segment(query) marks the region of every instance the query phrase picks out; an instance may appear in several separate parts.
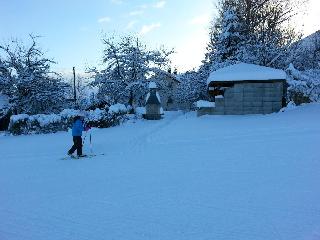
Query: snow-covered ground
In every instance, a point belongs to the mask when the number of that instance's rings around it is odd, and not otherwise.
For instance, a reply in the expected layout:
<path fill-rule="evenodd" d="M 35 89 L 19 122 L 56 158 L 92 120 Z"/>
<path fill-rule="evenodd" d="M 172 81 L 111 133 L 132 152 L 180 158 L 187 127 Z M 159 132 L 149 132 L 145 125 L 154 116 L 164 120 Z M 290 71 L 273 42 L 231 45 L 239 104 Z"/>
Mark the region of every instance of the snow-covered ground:
<path fill-rule="evenodd" d="M 320 239 L 320 104 L 310 104 L 281 113 L 266 115 L 232 116 L 205 116 L 197 118 L 194 113 L 168 112 L 162 121 L 132 121 L 121 126 L 102 130 L 92 129 L 93 152 L 106 154 L 94 158 L 78 160 L 60 160 L 71 144 L 70 134 L 64 132 L 47 135 L 19 136 L 0 136 L 0 240 L 100 240 L 104 239 L 127 240 L 205 240 L 231 239 L 240 240 L 311 240 Z M 86 145 L 85 152 L 90 150 Z"/>

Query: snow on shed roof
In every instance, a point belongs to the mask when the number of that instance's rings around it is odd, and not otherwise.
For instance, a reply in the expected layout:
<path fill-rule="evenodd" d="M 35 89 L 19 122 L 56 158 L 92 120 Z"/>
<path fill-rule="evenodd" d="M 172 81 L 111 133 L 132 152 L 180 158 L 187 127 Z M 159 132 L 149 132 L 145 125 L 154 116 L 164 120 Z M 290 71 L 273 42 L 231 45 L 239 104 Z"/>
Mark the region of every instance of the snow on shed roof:
<path fill-rule="evenodd" d="M 207 84 L 214 82 L 237 81 L 247 81 L 262 80 L 260 81 L 267 80 L 275 80 L 286 79 L 286 73 L 282 70 L 262 66 L 258 65 L 244 63 L 240 63 L 223 68 L 216 70 L 218 71 L 211 72 L 207 80 Z"/>

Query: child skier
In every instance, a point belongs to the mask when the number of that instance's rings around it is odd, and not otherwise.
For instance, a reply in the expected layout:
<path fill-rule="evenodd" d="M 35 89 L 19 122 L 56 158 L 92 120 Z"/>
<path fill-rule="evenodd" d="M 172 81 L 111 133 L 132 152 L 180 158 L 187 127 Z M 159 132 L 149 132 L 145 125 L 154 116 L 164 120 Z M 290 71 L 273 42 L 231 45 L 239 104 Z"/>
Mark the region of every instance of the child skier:
<path fill-rule="evenodd" d="M 83 118 L 79 116 L 75 116 L 72 128 L 73 143 L 74 143 L 70 150 L 68 151 L 68 155 L 72 156 L 71 155 L 75 152 L 73 151 L 77 150 L 77 156 L 79 157 L 83 157 L 86 155 L 83 155 L 82 150 L 82 133 L 83 131 L 87 131 L 91 128 L 88 126 L 86 126 L 85 127 Z"/>

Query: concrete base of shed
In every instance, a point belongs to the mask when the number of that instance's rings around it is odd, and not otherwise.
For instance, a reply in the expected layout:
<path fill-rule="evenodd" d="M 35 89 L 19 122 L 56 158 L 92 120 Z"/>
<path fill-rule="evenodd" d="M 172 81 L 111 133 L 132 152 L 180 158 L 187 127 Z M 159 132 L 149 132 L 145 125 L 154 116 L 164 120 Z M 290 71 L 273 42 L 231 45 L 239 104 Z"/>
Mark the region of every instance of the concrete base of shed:
<path fill-rule="evenodd" d="M 212 115 L 233 115 L 256 114 L 269 114 L 274 112 L 278 112 L 282 107 L 282 101 L 284 89 L 283 88 L 283 81 L 278 82 L 256 83 L 236 83 L 233 87 L 229 87 L 225 89 L 224 93 L 224 97 L 220 96 L 215 98 L 215 107 L 207 108 L 203 107 L 197 109 L 197 115 L 199 116 L 207 114 Z"/>

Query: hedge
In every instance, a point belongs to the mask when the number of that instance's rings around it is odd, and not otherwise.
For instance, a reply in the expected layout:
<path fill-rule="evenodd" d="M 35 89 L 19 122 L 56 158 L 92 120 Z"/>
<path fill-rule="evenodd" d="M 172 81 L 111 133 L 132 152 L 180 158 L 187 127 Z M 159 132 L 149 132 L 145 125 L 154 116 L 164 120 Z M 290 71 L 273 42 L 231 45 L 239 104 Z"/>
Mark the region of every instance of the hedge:
<path fill-rule="evenodd" d="M 71 127 L 73 122 L 73 118 L 78 115 L 84 116 L 85 123 L 93 127 L 102 128 L 106 128 L 118 125 L 127 119 L 127 115 L 131 108 L 126 106 L 122 104 L 118 104 L 111 106 L 107 109 L 99 109 L 88 111 L 82 111 L 71 109 L 64 109 L 61 113 L 57 114 L 53 114 L 47 115 L 43 114 L 31 115 L 23 114 L 15 115 L 11 116 L 8 131 L 14 135 L 29 134 L 52 133 L 60 131 L 67 131 Z"/>

